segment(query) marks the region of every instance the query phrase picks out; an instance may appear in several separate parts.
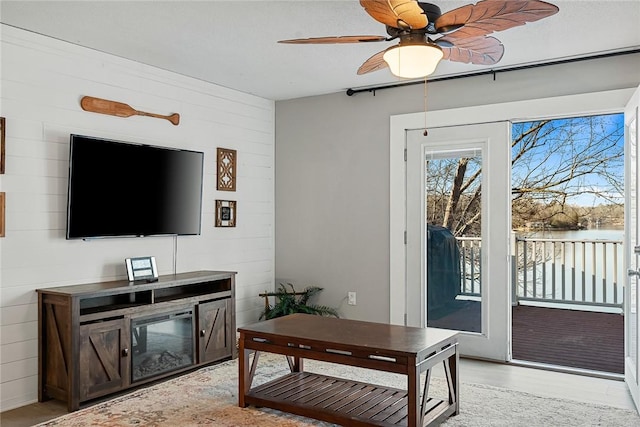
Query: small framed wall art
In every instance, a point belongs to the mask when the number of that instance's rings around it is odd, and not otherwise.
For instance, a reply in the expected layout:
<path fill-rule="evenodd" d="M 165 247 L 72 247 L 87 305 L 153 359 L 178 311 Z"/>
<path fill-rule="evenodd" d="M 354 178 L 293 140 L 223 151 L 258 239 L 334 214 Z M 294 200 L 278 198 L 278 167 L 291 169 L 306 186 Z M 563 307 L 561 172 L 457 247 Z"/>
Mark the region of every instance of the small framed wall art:
<path fill-rule="evenodd" d="M 216 200 L 216 206 L 215 227 L 236 227 L 236 201 L 220 200 Z"/>
<path fill-rule="evenodd" d="M 224 191 L 236 191 L 236 174 L 237 154 L 236 150 L 221 148 L 217 148 L 217 190 Z"/>
<path fill-rule="evenodd" d="M 6 122 L 4 117 L 0 117 L 0 174 L 4 174 L 5 172 L 5 133 L 6 135 L 5 122 Z"/>
<path fill-rule="evenodd" d="M 0 192 L 0 237 L 5 237 L 5 192 Z"/>

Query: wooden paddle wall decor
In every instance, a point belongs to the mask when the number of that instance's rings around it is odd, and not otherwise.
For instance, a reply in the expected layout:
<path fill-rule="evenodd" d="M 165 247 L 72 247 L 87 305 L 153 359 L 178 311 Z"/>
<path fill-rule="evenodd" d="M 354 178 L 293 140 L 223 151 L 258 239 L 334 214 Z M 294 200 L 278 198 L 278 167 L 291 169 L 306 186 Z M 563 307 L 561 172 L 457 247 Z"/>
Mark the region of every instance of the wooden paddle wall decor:
<path fill-rule="evenodd" d="M 168 116 L 136 110 L 127 104 L 115 101 L 92 97 L 88 96 L 84 96 L 81 100 L 81 106 L 83 110 L 98 113 L 122 117 L 128 117 L 136 115 L 165 119 L 169 121 L 174 125 L 178 125 L 180 118 L 179 114 L 175 113 Z"/>

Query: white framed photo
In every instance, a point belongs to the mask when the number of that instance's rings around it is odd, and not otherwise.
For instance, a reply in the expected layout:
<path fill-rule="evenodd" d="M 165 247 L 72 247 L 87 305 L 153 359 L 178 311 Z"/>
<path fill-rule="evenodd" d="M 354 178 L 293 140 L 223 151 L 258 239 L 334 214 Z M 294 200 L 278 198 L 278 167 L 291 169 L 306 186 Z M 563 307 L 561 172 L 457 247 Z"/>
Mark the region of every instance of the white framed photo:
<path fill-rule="evenodd" d="M 215 227 L 236 227 L 236 208 L 237 204 L 236 201 L 222 200 L 216 200 L 216 208 Z"/>
<path fill-rule="evenodd" d="M 151 256 L 144 257 L 126 258 L 125 261 L 127 270 L 128 280 L 133 281 L 145 280 L 150 282 L 158 279 L 158 275 L 155 257 Z"/>

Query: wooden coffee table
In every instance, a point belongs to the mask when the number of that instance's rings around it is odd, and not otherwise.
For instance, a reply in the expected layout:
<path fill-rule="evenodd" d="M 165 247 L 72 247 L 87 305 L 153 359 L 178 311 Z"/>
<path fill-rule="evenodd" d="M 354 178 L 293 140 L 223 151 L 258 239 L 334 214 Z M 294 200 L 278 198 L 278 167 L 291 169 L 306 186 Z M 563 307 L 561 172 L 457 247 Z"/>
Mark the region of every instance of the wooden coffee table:
<path fill-rule="evenodd" d="M 459 412 L 458 333 L 450 330 L 408 327 L 303 314 L 295 314 L 239 328 L 239 407 L 251 405 L 267 407 L 346 426 L 405 426 L 412 427 L 438 424 Z M 407 375 L 407 390 L 395 389 L 303 371 L 304 358 Z M 251 388 L 260 352 L 269 352 L 287 356 L 292 372 L 267 383 Z M 428 394 L 432 367 L 442 361 L 448 386 L 448 400 L 431 399 Z M 421 385 L 420 374 L 426 372 L 426 380 Z"/>

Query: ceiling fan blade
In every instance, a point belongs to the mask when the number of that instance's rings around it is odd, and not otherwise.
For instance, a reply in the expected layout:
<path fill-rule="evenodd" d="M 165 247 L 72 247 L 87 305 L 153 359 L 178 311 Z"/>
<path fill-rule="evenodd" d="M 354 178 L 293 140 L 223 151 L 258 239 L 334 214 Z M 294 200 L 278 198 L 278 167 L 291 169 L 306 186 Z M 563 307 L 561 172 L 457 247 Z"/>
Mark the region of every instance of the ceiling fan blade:
<path fill-rule="evenodd" d="M 429 21 L 416 0 L 360 0 L 360 3 L 367 13 L 377 21 L 394 28 L 405 29 L 418 29 L 425 28 Z"/>
<path fill-rule="evenodd" d="M 384 51 L 379 52 L 372 56 L 363 63 L 358 69 L 357 74 L 360 75 L 380 70 L 389 67 L 385 60 L 384 62 L 383 55 L 386 50 L 382 50 Z"/>
<path fill-rule="evenodd" d="M 346 36 L 324 37 L 297 39 L 281 40 L 277 43 L 298 44 L 335 44 L 348 43 L 371 42 L 387 41 L 387 38 L 383 36 L 363 35 L 357 35 L 353 36 Z"/>
<path fill-rule="evenodd" d="M 437 40 L 436 44 L 440 45 L 444 54 L 443 58 L 455 62 L 470 63 L 478 65 L 493 65 L 500 61 L 504 53 L 504 47 L 500 41 L 493 37 L 482 37 L 458 39 L 445 36 Z"/>
<path fill-rule="evenodd" d="M 456 30 L 457 38 L 470 37 L 477 37 L 504 30 L 553 15 L 559 11 L 558 6 L 539 0 L 483 0 L 474 5 L 467 5 L 448 12 L 439 17 L 435 22 L 436 31 L 441 33 Z"/>

